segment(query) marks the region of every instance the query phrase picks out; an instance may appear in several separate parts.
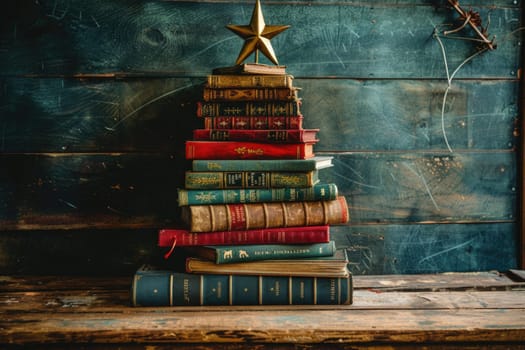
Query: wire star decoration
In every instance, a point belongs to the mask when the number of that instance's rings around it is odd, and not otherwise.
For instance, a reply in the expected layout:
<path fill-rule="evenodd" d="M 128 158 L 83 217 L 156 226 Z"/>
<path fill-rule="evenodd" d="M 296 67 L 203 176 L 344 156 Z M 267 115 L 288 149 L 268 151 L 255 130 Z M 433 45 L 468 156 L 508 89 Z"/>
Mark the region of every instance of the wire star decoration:
<path fill-rule="evenodd" d="M 278 66 L 278 61 L 270 41 L 274 37 L 289 28 L 289 25 L 266 25 L 264 19 L 261 8 L 260 1 L 256 0 L 256 2 L 249 25 L 227 25 L 226 27 L 244 39 L 245 41 L 240 53 L 235 64 L 240 64 L 255 51 L 255 63 L 258 63 L 258 52 L 260 51 L 272 62 Z"/>

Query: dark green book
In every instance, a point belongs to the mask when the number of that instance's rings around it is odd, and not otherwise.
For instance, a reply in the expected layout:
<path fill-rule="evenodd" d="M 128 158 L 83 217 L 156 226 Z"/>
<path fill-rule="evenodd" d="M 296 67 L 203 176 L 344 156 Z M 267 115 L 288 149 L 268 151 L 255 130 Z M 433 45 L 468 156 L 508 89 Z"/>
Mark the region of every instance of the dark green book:
<path fill-rule="evenodd" d="M 326 243 L 300 244 L 268 244 L 246 245 L 210 246 L 198 246 L 185 248 L 190 252 L 192 256 L 203 258 L 218 264 L 237 263 L 265 260 L 290 259 L 295 259 L 334 256 L 336 249 L 334 240 Z"/>
<path fill-rule="evenodd" d="M 195 171 L 308 171 L 324 169 L 333 166 L 332 161 L 333 157 L 329 156 L 316 156 L 312 158 L 304 160 L 285 159 L 263 160 L 192 160 L 192 170 Z"/>
<path fill-rule="evenodd" d="M 288 187 L 282 188 L 260 189 L 222 189 L 196 190 L 178 189 L 178 206 L 196 205 L 215 204 L 263 203 L 261 202 L 280 202 L 303 201 L 312 201 L 333 200 L 337 198 L 338 193 L 337 186 L 333 183 L 327 184 L 317 184 L 311 187 L 303 188 L 294 188 Z"/>
<path fill-rule="evenodd" d="M 300 99 L 281 101 L 277 100 L 271 101 L 233 101 L 211 102 L 198 102 L 197 115 L 199 117 L 220 117 L 243 116 L 249 117 L 260 116 L 268 116 L 272 117 L 277 116 L 300 116 Z"/>
<path fill-rule="evenodd" d="M 131 285 L 132 306 L 197 306 L 220 305 L 330 305 L 351 304 L 353 294 L 352 277 L 340 278 L 268 276 L 220 275 L 192 274 L 152 268 L 144 265 L 135 274 Z"/>

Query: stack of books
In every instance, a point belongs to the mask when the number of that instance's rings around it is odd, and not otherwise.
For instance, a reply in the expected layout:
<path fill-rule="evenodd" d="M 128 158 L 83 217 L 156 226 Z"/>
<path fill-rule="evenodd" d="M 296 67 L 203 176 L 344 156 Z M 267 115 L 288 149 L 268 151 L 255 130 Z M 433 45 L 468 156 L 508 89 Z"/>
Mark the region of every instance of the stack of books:
<path fill-rule="evenodd" d="M 316 156 L 313 149 L 319 129 L 304 129 L 302 125 L 301 102 L 291 76 L 281 66 L 243 65 L 215 70 L 207 78 L 202 101 L 198 104 L 197 117 L 203 120 L 203 127 L 193 131 L 193 139 L 186 142 L 186 158 L 192 161 L 192 168 L 186 172 L 184 188 L 178 190 L 178 202 L 182 212 L 183 229 L 163 229 L 159 231 L 159 246 L 169 249 L 168 255 L 185 255 L 184 271 L 143 267 L 135 274 L 132 291 L 134 305 L 212 305 L 293 304 L 349 304 L 352 300 L 352 279 L 347 267 L 348 261 L 345 250 L 337 250 L 330 236 L 330 225 L 346 223 L 350 218 L 345 197 L 338 195 L 337 184 L 321 182 L 319 171 L 332 166 L 332 157 Z"/>

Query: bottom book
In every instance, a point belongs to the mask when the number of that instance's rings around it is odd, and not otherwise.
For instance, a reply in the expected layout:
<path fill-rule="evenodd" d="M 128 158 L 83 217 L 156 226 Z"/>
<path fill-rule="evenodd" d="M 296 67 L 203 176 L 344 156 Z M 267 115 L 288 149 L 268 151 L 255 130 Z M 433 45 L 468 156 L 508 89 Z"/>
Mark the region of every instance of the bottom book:
<path fill-rule="evenodd" d="M 353 290 L 351 274 L 345 278 L 270 276 L 193 274 L 158 269 L 148 266 L 142 266 L 134 275 L 131 291 L 133 306 L 195 306 L 220 305 L 339 305 L 352 303 Z"/>

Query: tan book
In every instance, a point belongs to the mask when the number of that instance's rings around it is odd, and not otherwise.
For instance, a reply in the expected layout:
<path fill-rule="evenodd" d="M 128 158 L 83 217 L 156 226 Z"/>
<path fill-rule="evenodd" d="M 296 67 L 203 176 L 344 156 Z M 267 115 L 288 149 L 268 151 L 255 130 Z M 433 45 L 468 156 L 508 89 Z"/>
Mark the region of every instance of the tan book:
<path fill-rule="evenodd" d="M 287 74 L 285 75 L 242 75 L 207 75 L 207 85 L 204 87 L 211 88 L 293 88 L 293 76 Z"/>
<path fill-rule="evenodd" d="M 221 264 L 217 264 L 213 261 L 201 258 L 191 257 L 186 259 L 186 272 L 190 273 L 207 274 L 228 274 L 245 275 L 268 276 L 292 276 L 315 277 L 340 277 L 345 278 L 349 276 L 349 271 L 347 267 L 348 261 L 347 255 L 345 250 L 337 250 L 333 256 L 306 258 L 286 259 L 278 260 L 266 260 Z"/>
<path fill-rule="evenodd" d="M 265 228 L 340 224 L 348 222 L 349 218 L 348 206 L 345 197 L 339 196 L 335 200 L 319 201 L 274 202 L 239 204 L 227 204 L 197 205 L 182 207 L 182 219 L 191 232 L 202 232 L 225 231 Z"/>

